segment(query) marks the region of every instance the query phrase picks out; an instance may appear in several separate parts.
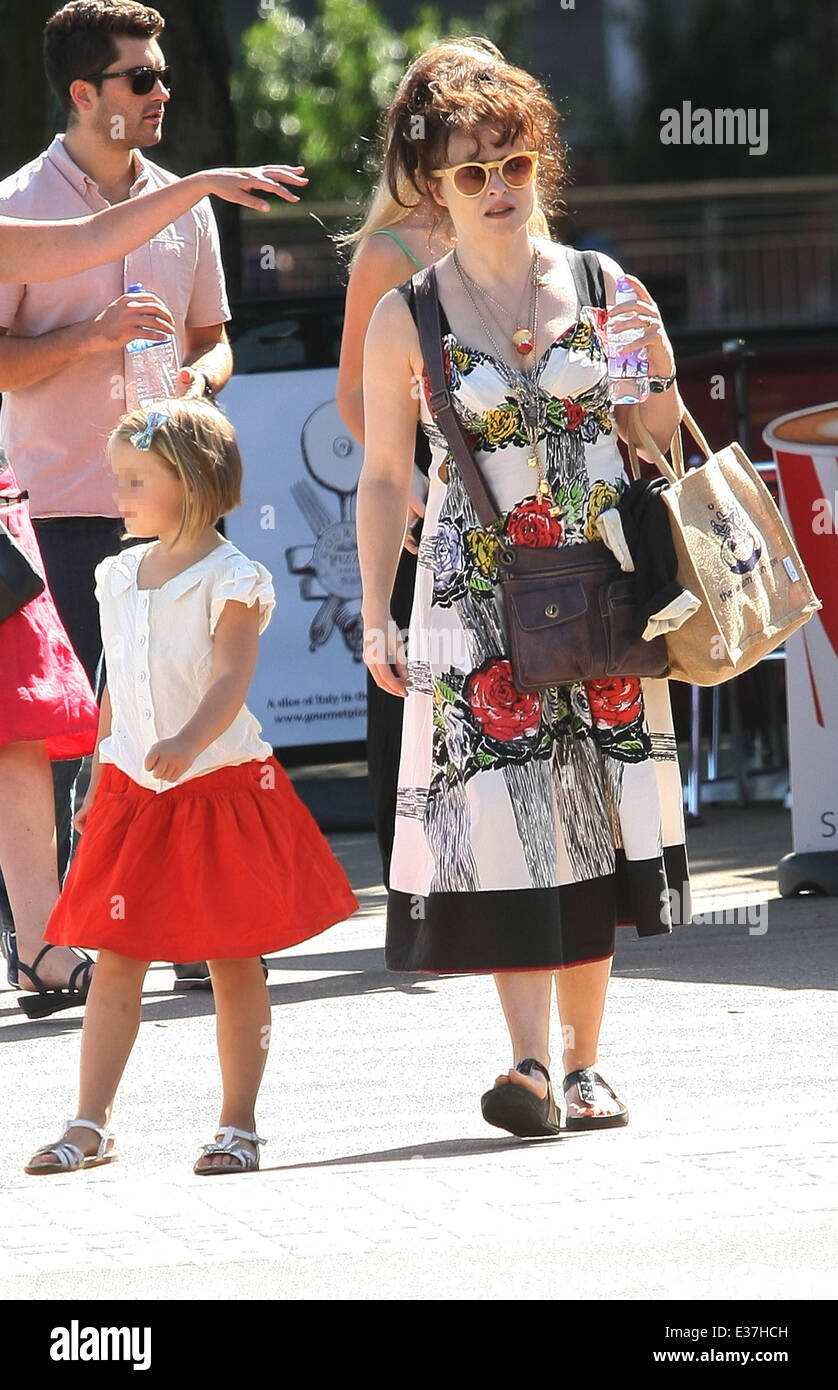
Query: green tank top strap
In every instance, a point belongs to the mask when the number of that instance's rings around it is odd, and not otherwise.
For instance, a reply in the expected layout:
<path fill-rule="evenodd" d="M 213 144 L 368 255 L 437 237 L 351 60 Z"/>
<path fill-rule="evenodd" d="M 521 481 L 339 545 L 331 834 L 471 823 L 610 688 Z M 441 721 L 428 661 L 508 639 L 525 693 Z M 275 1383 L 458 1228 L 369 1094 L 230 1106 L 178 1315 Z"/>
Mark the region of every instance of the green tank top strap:
<path fill-rule="evenodd" d="M 418 269 L 423 269 L 422 264 L 409 249 L 402 239 L 397 233 L 389 228 L 382 228 L 375 231 L 370 235 L 382 234 L 390 236 L 400 247 Z"/>

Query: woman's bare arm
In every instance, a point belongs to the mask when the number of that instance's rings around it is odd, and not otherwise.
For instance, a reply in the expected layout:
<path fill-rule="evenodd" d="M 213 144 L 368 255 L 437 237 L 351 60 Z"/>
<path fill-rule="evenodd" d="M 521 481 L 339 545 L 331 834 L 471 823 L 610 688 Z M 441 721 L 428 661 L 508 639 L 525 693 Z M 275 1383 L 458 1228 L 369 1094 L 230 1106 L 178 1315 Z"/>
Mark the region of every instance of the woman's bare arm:
<path fill-rule="evenodd" d="M 652 393 L 639 405 L 616 406 L 614 412 L 619 436 L 627 441 L 637 413 L 661 450 L 665 453 L 683 414 L 683 405 L 675 385 L 669 390 L 661 393 Z M 627 275 L 635 290 L 641 317 L 627 318 L 620 328 L 643 328 L 645 337 L 637 342 L 648 349 L 650 375 L 669 376 L 674 369 L 674 354 L 657 306 L 643 283 L 633 276 Z M 614 305 L 617 277 L 625 273 L 610 257 L 599 255 L 604 275 L 607 303 Z M 626 305 L 609 311 L 610 315 L 624 312 L 632 306 Z M 648 457 L 639 446 L 637 452 L 644 458 Z"/>
<path fill-rule="evenodd" d="M 385 294 L 409 278 L 412 268 L 405 254 L 390 236 L 375 235 L 367 238 L 359 250 L 353 264 L 347 287 L 336 396 L 338 410 L 350 431 L 360 444 L 364 443 L 363 366 L 364 343 L 374 308 Z"/>
<path fill-rule="evenodd" d="M 353 436 L 361 445 L 365 442 L 364 425 L 363 363 L 365 340 L 374 309 L 385 294 L 406 281 L 413 270 L 405 253 L 390 236 L 370 235 L 360 248 L 353 264 L 347 288 L 336 396 L 338 410 Z M 426 476 L 414 465 L 409 506 L 411 522 L 423 516 L 428 485 Z M 404 547 L 414 555 L 417 551 L 416 542 L 409 529 L 405 537 Z"/>
<path fill-rule="evenodd" d="M 363 588 L 362 610 L 366 643 L 364 659 L 378 685 L 392 693 L 404 696 L 406 672 L 402 660 L 396 660 L 397 678 L 389 667 L 395 653 L 386 651 L 386 637 L 391 625 L 389 605 L 407 518 L 418 412 L 417 382 L 422 368 L 417 332 L 407 306 L 398 291 L 392 290 L 382 298 L 372 314 L 364 351 L 364 396 L 367 420 L 364 462 L 357 495 L 357 538 Z"/>
<path fill-rule="evenodd" d="M 266 166 L 258 168 L 209 170 L 189 175 L 177 182 L 83 218 L 56 222 L 47 222 L 0 217 L 0 282 L 24 284 L 60 279 L 115 260 L 144 243 L 210 193 L 226 200 L 265 211 L 270 205 L 250 190 L 268 191 L 291 202 L 300 199 L 282 186 L 286 183 L 301 186 L 308 182 L 302 175 L 302 166 Z"/>

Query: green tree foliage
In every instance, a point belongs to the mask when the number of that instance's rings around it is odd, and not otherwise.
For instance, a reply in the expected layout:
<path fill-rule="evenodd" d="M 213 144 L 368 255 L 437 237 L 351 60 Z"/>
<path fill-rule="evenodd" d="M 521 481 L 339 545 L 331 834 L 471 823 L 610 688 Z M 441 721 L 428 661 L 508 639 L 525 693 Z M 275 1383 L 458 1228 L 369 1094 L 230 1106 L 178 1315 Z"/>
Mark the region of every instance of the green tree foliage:
<path fill-rule="evenodd" d="M 264 19 L 251 26 L 243 36 L 243 61 L 232 79 L 237 114 L 239 157 L 245 163 L 276 162 L 303 163 L 316 183 L 317 198 L 363 200 L 379 170 L 375 140 L 382 112 L 387 108 L 407 64 L 434 40 L 454 34 L 481 33 L 492 39 L 513 62 L 527 59 L 519 50 L 523 22 L 532 6 L 532 0 L 492 0 L 479 20 L 444 16 L 435 4 L 418 7 L 411 27 L 400 33 L 393 29 L 371 0 L 319 0 L 319 11 L 309 25 L 292 10 L 293 0 L 262 0 Z"/>

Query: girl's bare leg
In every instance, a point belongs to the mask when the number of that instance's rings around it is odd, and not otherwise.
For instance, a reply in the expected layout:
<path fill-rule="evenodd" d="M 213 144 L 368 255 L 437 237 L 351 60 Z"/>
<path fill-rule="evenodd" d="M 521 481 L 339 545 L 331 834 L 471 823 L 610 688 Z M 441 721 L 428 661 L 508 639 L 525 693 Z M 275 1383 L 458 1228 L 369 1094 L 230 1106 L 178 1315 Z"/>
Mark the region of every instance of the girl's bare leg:
<path fill-rule="evenodd" d="M 270 1001 L 260 958 L 209 960 L 216 1007 L 218 1052 L 223 1084 L 223 1101 L 219 1125 L 255 1132 L 255 1105 L 267 1057 L 270 1035 Z M 198 1160 L 197 1166 L 240 1166 L 234 1156 L 214 1154 Z M 256 1153 L 256 1144 L 248 1145 Z"/>
<path fill-rule="evenodd" d="M 14 814 L 0 814 L 0 862 L 14 919 L 18 955 L 21 962 L 31 966 L 43 946 L 43 932 L 59 894 L 56 857 L 55 812 L 51 772 L 44 741 L 10 743 L 0 749 L 0 793 L 6 806 L 14 809 Z M 66 986 L 80 958 L 65 947 L 56 947 L 45 955 L 38 967 L 38 974 L 49 989 Z M 37 987 L 20 971 L 20 989 L 32 991 Z"/>
<path fill-rule="evenodd" d="M 563 1065 L 564 1076 L 575 1070 L 595 1066 L 606 994 L 613 957 L 556 971 L 556 992 L 564 1042 Z M 565 1097 L 569 1115 L 576 1117 L 611 1114 L 618 1112 L 619 1105 L 608 1093 L 597 1088 L 597 1103 L 592 1107 L 581 1103 L 577 1087 L 572 1086 Z"/>
<path fill-rule="evenodd" d="M 137 1035 L 141 1014 L 142 986 L 149 963 L 134 960 L 106 950 L 100 950 L 85 1010 L 81 1047 L 79 1102 L 76 1115 L 104 1127 L 109 1124 L 116 1091 Z M 87 1154 L 95 1153 L 99 1142 L 94 1132 L 88 1129 L 70 1127 L 65 1136 Z M 47 1153 L 37 1160 L 38 1164 L 54 1162 L 54 1154 Z"/>

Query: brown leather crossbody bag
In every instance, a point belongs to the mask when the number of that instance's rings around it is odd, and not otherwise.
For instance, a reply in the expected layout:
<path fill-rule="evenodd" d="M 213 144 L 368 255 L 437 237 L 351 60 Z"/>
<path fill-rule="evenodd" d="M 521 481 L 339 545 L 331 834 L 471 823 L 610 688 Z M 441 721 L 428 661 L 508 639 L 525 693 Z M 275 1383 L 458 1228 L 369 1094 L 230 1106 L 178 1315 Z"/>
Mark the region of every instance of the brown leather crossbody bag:
<path fill-rule="evenodd" d="M 430 410 L 443 433 L 481 526 L 498 537 L 498 568 L 515 686 L 526 692 L 574 682 L 628 675 L 662 677 L 669 671 L 665 640 L 660 636 L 648 642 L 637 636 L 632 624 L 635 603 L 634 576 L 623 572 L 611 551 L 600 541 L 545 548 L 514 545 L 501 535 L 500 519 L 458 418 L 445 378 L 435 266 L 431 265 L 412 276 L 416 299 L 418 332 L 430 389 Z M 579 283 L 581 253 L 569 252 L 575 280 Z"/>

